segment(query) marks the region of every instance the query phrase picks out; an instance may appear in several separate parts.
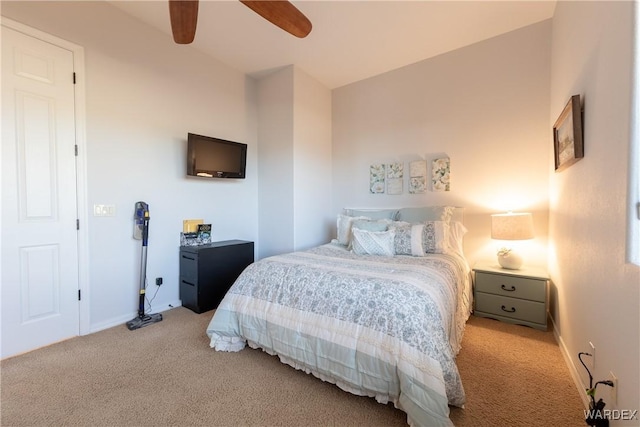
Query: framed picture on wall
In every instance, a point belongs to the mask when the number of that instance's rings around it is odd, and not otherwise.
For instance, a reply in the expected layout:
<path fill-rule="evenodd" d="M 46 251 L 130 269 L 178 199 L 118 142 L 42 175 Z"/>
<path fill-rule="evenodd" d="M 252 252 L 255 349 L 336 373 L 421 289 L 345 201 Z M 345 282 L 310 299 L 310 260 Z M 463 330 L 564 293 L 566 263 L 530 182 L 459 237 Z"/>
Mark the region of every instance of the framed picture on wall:
<path fill-rule="evenodd" d="M 553 127 L 554 145 L 555 171 L 558 172 L 573 164 L 584 157 L 583 133 L 582 116 L 580 101 L 580 95 L 573 95 L 563 110 Z"/>
<path fill-rule="evenodd" d="M 409 194 L 418 194 L 425 193 L 427 186 L 427 162 L 424 160 L 417 160 L 409 163 Z"/>
<path fill-rule="evenodd" d="M 392 163 L 387 165 L 387 194 L 392 195 L 403 194 L 404 163 Z"/>
<path fill-rule="evenodd" d="M 432 184 L 431 182 L 432 191 L 437 192 L 450 191 L 451 187 L 450 180 L 450 159 L 447 157 L 443 158 L 439 158 L 432 161 Z"/>
<path fill-rule="evenodd" d="M 386 164 L 371 164 L 370 167 L 370 176 L 369 187 L 370 193 L 375 194 L 382 194 L 385 192 L 386 180 Z"/>

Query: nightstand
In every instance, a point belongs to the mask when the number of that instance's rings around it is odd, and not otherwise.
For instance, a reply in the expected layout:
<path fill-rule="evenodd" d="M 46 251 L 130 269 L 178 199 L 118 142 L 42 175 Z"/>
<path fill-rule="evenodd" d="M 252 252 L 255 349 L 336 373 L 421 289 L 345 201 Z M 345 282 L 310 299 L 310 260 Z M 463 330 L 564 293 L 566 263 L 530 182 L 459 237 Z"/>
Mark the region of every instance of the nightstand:
<path fill-rule="evenodd" d="M 545 269 L 534 267 L 526 267 L 519 270 L 506 270 L 496 264 L 479 262 L 474 265 L 475 278 L 474 283 L 474 315 L 491 318 L 511 323 L 524 325 L 543 330 L 547 330 L 547 309 L 548 301 L 547 292 L 548 274 Z"/>

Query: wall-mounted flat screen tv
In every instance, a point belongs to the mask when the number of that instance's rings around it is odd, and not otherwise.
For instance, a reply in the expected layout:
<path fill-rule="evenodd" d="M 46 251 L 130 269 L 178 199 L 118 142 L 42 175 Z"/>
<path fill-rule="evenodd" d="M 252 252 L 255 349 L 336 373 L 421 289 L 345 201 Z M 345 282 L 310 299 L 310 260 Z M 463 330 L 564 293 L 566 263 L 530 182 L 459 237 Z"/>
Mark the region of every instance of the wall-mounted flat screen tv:
<path fill-rule="evenodd" d="M 187 168 L 187 175 L 210 178 L 245 178 L 246 166 L 247 145 L 245 144 L 211 137 L 188 133 Z"/>

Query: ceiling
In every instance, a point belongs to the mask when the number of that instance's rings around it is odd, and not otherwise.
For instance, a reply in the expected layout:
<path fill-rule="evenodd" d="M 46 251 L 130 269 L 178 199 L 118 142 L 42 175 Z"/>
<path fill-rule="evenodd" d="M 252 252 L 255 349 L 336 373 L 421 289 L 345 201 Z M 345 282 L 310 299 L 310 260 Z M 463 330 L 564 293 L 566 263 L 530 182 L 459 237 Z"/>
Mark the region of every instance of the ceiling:
<path fill-rule="evenodd" d="M 259 77 L 272 70 L 294 64 L 330 89 L 335 88 L 389 71 L 529 25 L 551 18 L 555 9 L 556 0 L 515 1 L 501 0 L 496 1 L 418 0 L 405 1 L 355 0 L 298 0 L 293 2 L 312 22 L 313 30 L 305 39 L 298 39 L 269 23 L 237 0 L 201 0 L 195 42 L 183 48 L 194 48 L 248 75 Z M 116 7 L 167 34 L 168 42 L 172 42 L 167 0 L 147 0 L 143 1 L 109 1 Z"/>

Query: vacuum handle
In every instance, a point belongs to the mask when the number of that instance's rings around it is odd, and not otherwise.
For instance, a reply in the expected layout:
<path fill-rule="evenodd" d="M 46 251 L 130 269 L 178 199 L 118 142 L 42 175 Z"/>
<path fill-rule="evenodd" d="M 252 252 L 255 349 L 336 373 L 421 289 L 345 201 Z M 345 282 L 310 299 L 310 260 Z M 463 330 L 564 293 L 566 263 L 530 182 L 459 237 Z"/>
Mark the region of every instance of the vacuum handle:
<path fill-rule="evenodd" d="M 142 246 L 146 247 L 148 244 L 149 223 L 149 219 L 147 216 L 144 220 L 143 224 L 142 237 Z M 148 215 L 148 212 L 145 213 Z"/>
<path fill-rule="evenodd" d="M 140 201 L 135 203 L 134 218 L 134 226 L 133 235 L 134 239 L 139 240 L 144 240 L 143 245 L 147 246 L 146 245 L 145 233 L 148 238 L 148 225 L 150 217 L 149 212 L 149 205 L 144 202 Z"/>

